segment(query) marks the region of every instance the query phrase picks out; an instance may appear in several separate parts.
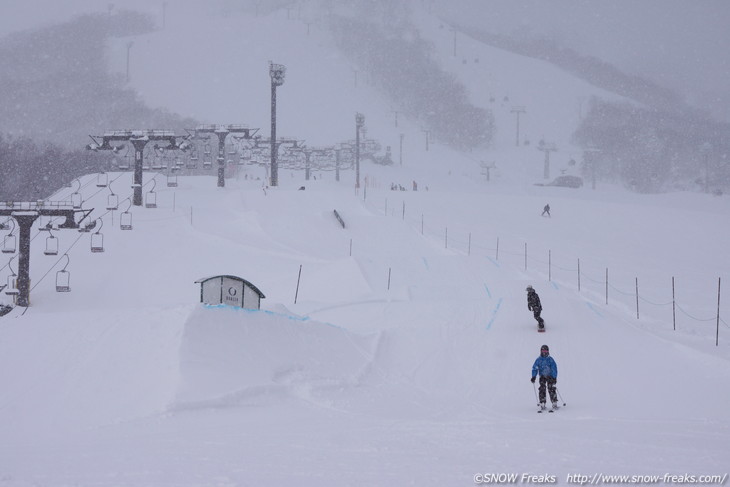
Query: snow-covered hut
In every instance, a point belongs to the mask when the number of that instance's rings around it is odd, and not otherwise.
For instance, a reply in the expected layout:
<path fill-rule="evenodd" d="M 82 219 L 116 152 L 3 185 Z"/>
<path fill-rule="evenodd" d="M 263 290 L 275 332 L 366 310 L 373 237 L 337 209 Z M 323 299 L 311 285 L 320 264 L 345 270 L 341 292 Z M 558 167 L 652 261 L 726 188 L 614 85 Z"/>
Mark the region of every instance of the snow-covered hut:
<path fill-rule="evenodd" d="M 194 282 L 201 284 L 201 291 L 200 298 L 202 303 L 214 305 L 219 304 L 223 304 L 250 309 L 260 309 L 260 300 L 266 296 L 255 286 L 246 280 L 236 276 L 228 275 L 219 275 L 200 279 Z"/>

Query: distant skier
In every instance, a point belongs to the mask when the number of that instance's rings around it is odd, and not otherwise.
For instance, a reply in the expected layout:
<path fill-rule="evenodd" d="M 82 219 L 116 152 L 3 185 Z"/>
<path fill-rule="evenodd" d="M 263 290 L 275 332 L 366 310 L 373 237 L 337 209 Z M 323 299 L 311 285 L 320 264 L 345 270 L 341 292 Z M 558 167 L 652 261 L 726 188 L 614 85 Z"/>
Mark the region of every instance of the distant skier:
<path fill-rule="evenodd" d="M 545 216 L 547 214 L 548 217 L 550 217 L 550 208 L 549 204 L 546 204 L 544 207 L 543 211 L 541 216 Z"/>
<path fill-rule="evenodd" d="M 527 293 L 527 300 L 528 310 L 532 311 L 534 316 L 538 323 L 538 327 L 539 331 L 544 330 L 544 319 L 540 317 L 542 309 L 541 302 L 539 296 L 531 285 L 528 285 L 526 289 Z"/>
<path fill-rule="evenodd" d="M 534 384 L 538 374 L 540 375 L 539 384 L 539 398 L 541 410 L 545 410 L 546 398 L 546 387 L 551 399 L 553 411 L 558 408 L 558 401 L 556 387 L 558 371 L 556 361 L 549 355 L 549 347 L 546 345 L 542 345 L 540 355 L 535 361 L 532 368 L 531 382 Z"/>

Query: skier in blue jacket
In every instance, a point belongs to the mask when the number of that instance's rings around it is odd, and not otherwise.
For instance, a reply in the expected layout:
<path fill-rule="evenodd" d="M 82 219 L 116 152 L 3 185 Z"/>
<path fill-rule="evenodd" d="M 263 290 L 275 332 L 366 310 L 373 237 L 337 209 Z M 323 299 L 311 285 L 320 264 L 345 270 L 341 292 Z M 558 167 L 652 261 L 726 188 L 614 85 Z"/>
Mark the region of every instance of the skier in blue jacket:
<path fill-rule="evenodd" d="M 546 345 L 542 345 L 540 355 L 535 361 L 532 368 L 532 374 L 531 381 L 534 385 L 538 373 L 540 375 L 539 384 L 539 399 L 541 408 L 545 410 L 546 396 L 546 386 L 552 402 L 552 408 L 557 410 L 558 404 L 556 387 L 558 371 L 556 361 L 549 355 L 549 347 Z"/>

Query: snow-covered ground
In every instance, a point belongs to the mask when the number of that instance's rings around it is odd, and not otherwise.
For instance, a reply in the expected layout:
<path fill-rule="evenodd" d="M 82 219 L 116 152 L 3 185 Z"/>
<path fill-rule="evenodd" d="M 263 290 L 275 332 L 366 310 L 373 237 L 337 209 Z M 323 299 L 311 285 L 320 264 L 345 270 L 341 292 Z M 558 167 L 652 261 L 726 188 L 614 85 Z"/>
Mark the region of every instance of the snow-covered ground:
<path fill-rule="evenodd" d="M 401 132 L 406 138 L 403 166 L 383 167 L 362 163 L 363 188 L 354 190 L 354 171 L 344 171 L 340 183 L 327 171 L 306 182 L 302 172 L 280 171 L 280 187 L 263 188 L 264 169 L 246 165 L 220 189 L 214 176 L 180 176 L 178 188 L 167 187 L 165 174 L 145 173 L 145 195 L 155 186 L 158 208 L 131 207 L 133 230 L 121 230 L 118 219 L 129 203 L 112 212 L 105 209 L 109 188 L 97 188 L 94 173 L 79 181 L 86 207 L 103 220 L 104 252 L 90 252 L 91 233 L 61 230 L 58 256 L 43 255 L 46 234 L 33 230 L 31 306 L 0 318 L 0 485 L 210 486 L 475 485 L 483 474 L 532 474 L 564 486 L 581 475 L 658 475 L 657 484 L 673 483 L 663 475 L 727 475 L 730 431 L 727 407 L 730 397 L 730 296 L 720 290 L 719 343 L 717 347 L 718 278 L 726 288 L 729 198 L 695 194 L 638 195 L 605 184 L 577 189 L 541 187 L 543 154 L 531 146 L 514 147 L 513 103 L 526 105 L 525 136 L 553 141 L 563 150 L 553 154 L 555 176 L 572 156 L 568 143 L 580 97 L 602 93 L 541 63 L 474 44 L 469 47 L 481 62 L 472 66 L 450 58 L 451 33 L 434 19 L 420 18 L 425 34 L 443 48 L 442 61 L 467 82 L 475 101 L 494 108 L 500 134 L 489 152 L 461 155 L 432 142 L 427 152 L 419 126 L 402 117 L 395 128 L 392 109 L 364 82 L 354 86 L 352 68 L 329 46 L 324 32 L 280 12 L 261 18 L 197 19 L 195 39 L 186 37 L 192 18 L 172 17 L 165 31 L 135 39 L 133 84 L 147 101 L 211 123 L 242 123 L 265 128 L 268 120 L 268 59 L 288 65 L 287 81 L 279 90 L 279 134 L 302 137 L 312 144 L 332 144 L 352 137 L 355 111 L 365 113 L 370 136 L 394 146 Z M 198 279 L 219 274 L 239 275 L 265 293 L 261 311 L 201 305 Z M 529 371 L 544 342 L 558 363 L 561 411 L 538 416 Z M 176 67 L 164 50 L 184 51 L 207 38 L 206 56 L 219 56 L 226 69 Z M 539 335 L 525 299 L 525 285 L 533 284 L 542 299 L 548 332 Z M 494 69 L 495 106 L 479 91 L 479 69 Z M 109 173 L 112 187 L 122 200 L 131 195 L 131 173 Z M 67 253 L 71 293 L 56 293 L 56 275 L 66 264 Z M 497 162 L 489 182 L 481 173 L 480 160 Z M 76 187 L 59 189 L 53 200 L 69 200 Z M 3 254 L 0 283 L 9 275 L 8 254 Z M 249 44 L 233 45 L 239 35 L 250 35 Z M 553 210 L 550 218 L 539 215 L 547 202 Z M 391 182 L 404 185 L 409 191 L 390 191 Z"/>

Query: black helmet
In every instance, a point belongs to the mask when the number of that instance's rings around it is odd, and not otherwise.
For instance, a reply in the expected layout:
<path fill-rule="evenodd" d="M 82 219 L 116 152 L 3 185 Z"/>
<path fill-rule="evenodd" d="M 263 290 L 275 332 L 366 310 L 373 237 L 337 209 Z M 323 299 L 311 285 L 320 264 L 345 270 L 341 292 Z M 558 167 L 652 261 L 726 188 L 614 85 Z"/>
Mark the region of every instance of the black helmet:
<path fill-rule="evenodd" d="M 529 292 L 534 291 L 533 287 L 530 285 L 529 284 L 526 288 L 526 291 Z"/>
<path fill-rule="evenodd" d="M 541 351 L 549 351 L 549 347 L 546 345 L 542 345 L 541 347 Z"/>

